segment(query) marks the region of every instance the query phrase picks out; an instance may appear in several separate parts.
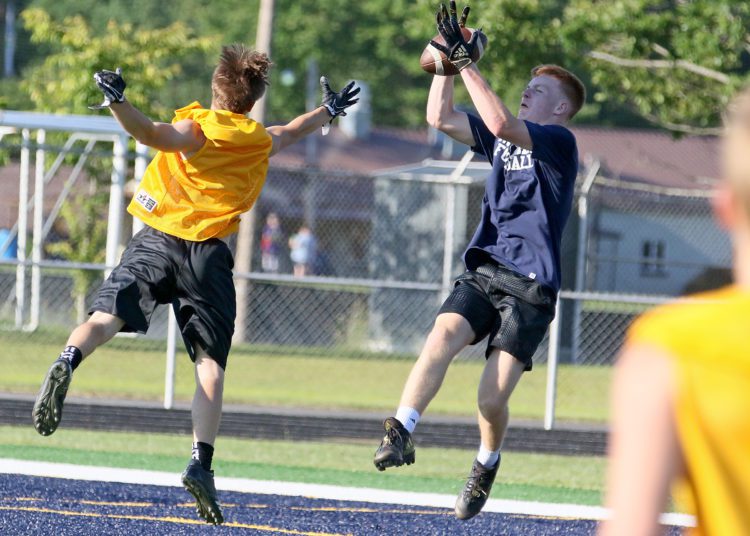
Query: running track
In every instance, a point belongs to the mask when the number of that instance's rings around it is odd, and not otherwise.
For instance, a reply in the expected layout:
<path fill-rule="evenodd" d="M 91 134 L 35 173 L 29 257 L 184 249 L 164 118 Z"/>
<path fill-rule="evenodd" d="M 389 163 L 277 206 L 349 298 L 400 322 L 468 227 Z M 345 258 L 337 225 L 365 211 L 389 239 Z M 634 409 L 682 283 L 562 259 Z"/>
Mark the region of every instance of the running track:
<path fill-rule="evenodd" d="M 0 534 L 4 535 L 191 535 L 196 534 L 247 535 L 349 535 L 377 536 L 397 534 L 434 535 L 469 535 L 577 536 L 594 534 L 598 517 L 604 513 L 596 507 L 579 507 L 489 500 L 487 510 L 467 523 L 456 520 L 448 506 L 454 498 L 440 495 L 379 492 L 372 490 L 216 478 L 226 522 L 220 527 L 206 526 L 195 514 L 191 498 L 178 484 L 179 478 L 177 474 L 34 463 L 0 459 Z M 673 523 L 690 522 L 685 516 L 672 516 L 666 519 Z M 673 526 L 668 534 L 675 536 L 681 532 Z M 229 491 L 251 489 L 256 492 Z M 369 496 L 373 502 L 360 499 Z M 509 512 L 539 512 L 534 514 Z"/>

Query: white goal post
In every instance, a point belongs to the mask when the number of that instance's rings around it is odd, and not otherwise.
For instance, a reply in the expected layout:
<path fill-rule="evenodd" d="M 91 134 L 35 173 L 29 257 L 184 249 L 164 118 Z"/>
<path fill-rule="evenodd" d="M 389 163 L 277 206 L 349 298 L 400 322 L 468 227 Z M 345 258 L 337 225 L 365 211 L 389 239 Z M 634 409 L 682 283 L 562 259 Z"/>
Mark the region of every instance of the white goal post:
<path fill-rule="evenodd" d="M 18 219 L 2 247 L 16 237 L 17 241 L 16 296 L 16 328 L 32 332 L 39 326 L 41 290 L 41 264 L 43 260 L 43 241 L 60 208 L 96 142 L 111 142 L 113 162 L 111 173 L 105 265 L 109 271 L 118 263 L 120 252 L 120 239 L 124 214 L 125 187 L 129 156 L 128 143 L 130 136 L 111 116 L 61 115 L 35 112 L 0 110 L 0 137 L 19 132 L 22 138 L 19 186 L 19 202 Z M 43 202 L 45 186 L 54 176 L 76 141 L 86 141 L 87 145 L 83 151 L 51 213 L 45 219 Z M 164 405 L 168 408 L 172 406 L 174 376 L 174 341 L 168 345 L 166 386 Z M 134 179 L 139 182 L 149 161 L 148 147 L 136 142 L 134 160 Z M 67 142 L 61 147 L 49 147 L 45 145 L 47 131 L 68 133 Z M 36 135 L 34 186 L 33 196 L 29 196 L 31 181 L 31 135 L 34 130 Z M 31 265 L 31 288 L 28 305 L 26 299 L 26 268 Z M 176 338 L 176 323 L 173 315 L 169 315 L 169 338 Z M 31 236 L 31 259 L 26 258 L 29 235 L 29 214 L 32 209 Z M 57 152 L 56 159 L 50 167 L 46 167 L 46 158 L 49 151 Z M 134 233 L 143 226 L 140 222 L 134 221 Z M 29 321 L 24 325 L 28 307 Z"/>

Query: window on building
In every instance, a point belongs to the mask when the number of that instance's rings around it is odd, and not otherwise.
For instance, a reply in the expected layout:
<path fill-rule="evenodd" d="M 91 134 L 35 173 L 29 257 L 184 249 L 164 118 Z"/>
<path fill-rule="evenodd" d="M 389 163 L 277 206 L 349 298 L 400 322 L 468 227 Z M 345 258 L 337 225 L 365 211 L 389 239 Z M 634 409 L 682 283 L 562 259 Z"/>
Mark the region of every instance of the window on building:
<path fill-rule="evenodd" d="M 640 268 L 641 266 L 641 276 L 646 277 L 663 277 L 667 276 L 666 264 L 666 243 L 662 240 L 647 240 L 642 242 Z"/>

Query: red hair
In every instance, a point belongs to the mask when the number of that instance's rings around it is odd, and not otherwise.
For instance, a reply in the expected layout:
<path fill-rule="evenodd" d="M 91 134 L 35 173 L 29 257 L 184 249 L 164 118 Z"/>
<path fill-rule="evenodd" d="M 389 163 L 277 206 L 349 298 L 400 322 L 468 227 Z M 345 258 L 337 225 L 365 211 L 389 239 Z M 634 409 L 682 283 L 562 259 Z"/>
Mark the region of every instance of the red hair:
<path fill-rule="evenodd" d="M 575 116 L 582 107 L 585 102 L 586 94 L 585 86 L 579 78 L 571 72 L 557 65 L 551 64 L 544 64 L 534 67 L 531 71 L 532 77 L 544 75 L 557 79 L 560 83 L 564 94 L 569 100 L 572 106 L 569 118 Z"/>

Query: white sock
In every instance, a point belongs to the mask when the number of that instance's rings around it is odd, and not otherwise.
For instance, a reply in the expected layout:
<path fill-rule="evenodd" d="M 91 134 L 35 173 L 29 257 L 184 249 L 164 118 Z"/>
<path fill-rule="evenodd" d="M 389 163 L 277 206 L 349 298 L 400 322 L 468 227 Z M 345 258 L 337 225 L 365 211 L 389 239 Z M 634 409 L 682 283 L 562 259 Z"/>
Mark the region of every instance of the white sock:
<path fill-rule="evenodd" d="M 493 468 L 499 460 L 500 456 L 500 450 L 491 451 L 485 448 L 483 444 L 480 443 L 480 447 L 477 456 L 477 461 L 487 468 Z"/>
<path fill-rule="evenodd" d="M 411 435 L 420 419 L 420 414 L 415 409 L 408 407 L 400 406 L 397 410 L 395 418 L 402 423 L 402 424 Z"/>

